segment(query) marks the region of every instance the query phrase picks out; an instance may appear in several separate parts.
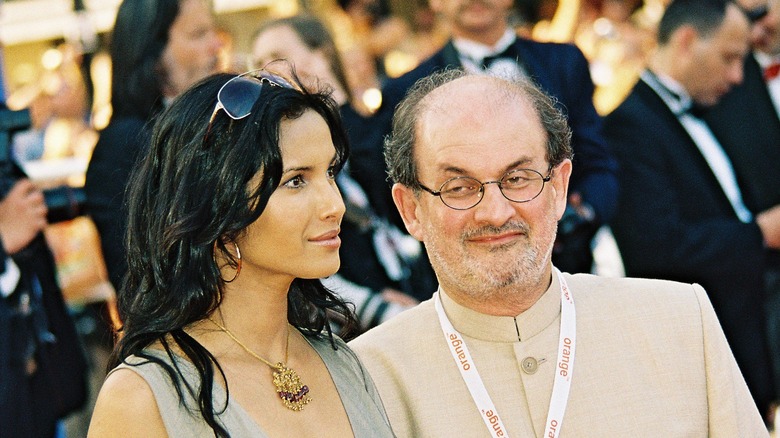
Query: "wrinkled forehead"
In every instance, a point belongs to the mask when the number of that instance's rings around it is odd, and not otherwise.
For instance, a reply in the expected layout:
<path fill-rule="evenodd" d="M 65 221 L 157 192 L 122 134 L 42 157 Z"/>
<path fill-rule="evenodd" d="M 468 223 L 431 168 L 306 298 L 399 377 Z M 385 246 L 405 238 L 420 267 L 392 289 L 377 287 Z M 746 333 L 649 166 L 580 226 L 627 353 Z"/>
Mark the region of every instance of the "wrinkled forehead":
<path fill-rule="evenodd" d="M 433 90 L 420 101 L 418 121 L 424 126 L 429 120 L 457 120 L 466 122 L 473 121 L 478 122 L 485 120 L 482 118 L 512 110 L 522 109 L 530 117 L 538 117 L 526 93 L 517 85 L 500 78 L 488 76 L 465 76 L 444 84 Z"/>
<path fill-rule="evenodd" d="M 537 112 L 526 94 L 514 84 L 488 77 L 464 77 L 448 83 L 433 91 L 422 101 L 416 125 L 416 138 L 415 155 L 421 170 L 428 165 L 437 166 L 437 161 L 448 162 L 456 160 L 465 167 L 501 167 L 517 160 L 521 155 L 533 162 L 545 160 L 547 136 Z"/>

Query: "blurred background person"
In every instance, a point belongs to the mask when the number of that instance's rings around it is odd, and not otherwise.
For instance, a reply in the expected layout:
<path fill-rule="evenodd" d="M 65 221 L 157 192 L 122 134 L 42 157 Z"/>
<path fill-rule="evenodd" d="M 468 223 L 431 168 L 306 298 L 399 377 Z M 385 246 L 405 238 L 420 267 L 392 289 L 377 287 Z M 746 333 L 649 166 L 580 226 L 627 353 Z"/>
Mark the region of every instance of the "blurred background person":
<path fill-rule="evenodd" d="M 372 155 L 372 146 L 381 141 L 381 133 L 370 129 L 371 125 L 351 104 L 353 99 L 341 61 L 333 40 L 322 22 L 309 14 L 266 21 L 256 32 L 252 44 L 252 53 L 258 68 L 277 58 L 284 58 L 294 64 L 297 73 L 307 87 L 326 86 L 332 88 L 334 98 L 340 106 L 340 111 L 348 136 L 353 157 L 337 179 L 347 210 L 341 227 L 342 245 L 340 250 L 341 264 L 338 274 L 323 281 L 326 285 L 354 304 L 361 329 L 369 329 L 418 302 L 413 297 L 415 291 L 436 289 L 436 281 L 418 242 L 392 224 L 388 218 L 392 206 L 375 204 L 374 200 L 382 196 L 388 185 L 384 173 L 362 173 L 359 178 L 350 174 L 354 167 L 368 159 L 381 160 L 381 156 Z M 383 166 L 383 162 L 376 162 L 375 166 Z"/>
<path fill-rule="evenodd" d="M 4 101 L 0 101 L 0 203 L 0 325 L 0 432 L 4 438 L 53 438 L 61 432 L 60 420 L 83 406 L 87 399 L 87 363 L 73 322 L 64 301 L 57 279 L 54 259 L 42 232 L 47 223 L 47 209 L 42 192 L 29 181 L 10 153 L 11 134 L 17 130 L 27 128 L 32 124 L 29 111 L 8 111 Z"/>
<path fill-rule="evenodd" d="M 780 172 L 777 167 L 780 162 L 780 0 L 738 0 L 739 4 L 751 21 L 751 51 L 745 59 L 743 81 L 721 99 L 704 117 L 732 163 L 747 206 L 751 211 L 760 212 L 780 204 Z M 772 354 L 776 391 L 780 395 L 780 251 L 770 248 L 767 260 L 766 284 L 769 296 L 767 305 L 769 341 Z"/>
<path fill-rule="evenodd" d="M 124 207 L 124 193 L 130 172 L 138 158 L 146 150 L 152 122 L 156 115 L 178 95 L 194 83 L 217 70 L 219 66 L 219 53 L 222 43 L 218 39 L 210 2 L 206 0 L 124 0 L 119 8 L 114 26 L 110 49 L 112 66 L 111 93 L 112 116 L 107 127 L 101 131 L 86 174 L 87 209 L 97 228 L 109 278 L 116 291 L 120 290 L 126 267 L 126 250 L 123 239 L 126 226 L 126 211 Z"/>
<path fill-rule="evenodd" d="M 771 368 L 765 325 L 766 291 L 764 281 L 766 270 L 766 247 L 780 249 L 780 204 L 761 211 L 751 212 L 744 202 L 746 191 L 739 183 L 728 157 L 701 117 L 699 107 L 710 107 L 716 104 L 728 90 L 742 82 L 744 58 L 749 50 L 750 23 L 738 6 L 726 0 L 674 0 L 665 11 L 658 30 L 658 46 L 641 78 L 625 101 L 605 119 L 605 134 L 619 161 L 621 192 L 618 211 L 612 227 L 629 276 L 657 278 L 701 284 L 707 291 L 737 362 L 760 412 L 768 423 L 771 403 L 777 399 Z"/>

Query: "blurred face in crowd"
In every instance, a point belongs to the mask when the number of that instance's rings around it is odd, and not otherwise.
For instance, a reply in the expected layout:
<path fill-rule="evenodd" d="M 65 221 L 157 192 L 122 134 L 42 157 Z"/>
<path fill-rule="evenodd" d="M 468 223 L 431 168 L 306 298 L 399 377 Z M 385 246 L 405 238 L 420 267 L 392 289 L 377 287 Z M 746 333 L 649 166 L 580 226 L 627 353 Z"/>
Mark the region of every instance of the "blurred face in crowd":
<path fill-rule="evenodd" d="M 203 0 L 183 0 L 179 6 L 179 13 L 168 32 L 168 42 L 162 54 L 162 65 L 166 76 L 165 95 L 169 97 L 174 97 L 181 93 L 196 82 L 217 71 L 219 63 L 219 54 L 222 44 L 216 32 L 213 16 L 209 8 L 208 3 Z"/>
<path fill-rule="evenodd" d="M 495 43 L 502 35 L 507 26 L 507 19 L 513 0 L 430 0 L 430 6 L 433 11 L 442 16 L 451 27 L 454 36 L 461 37 L 491 45 Z"/>
<path fill-rule="evenodd" d="M 564 211 L 571 162 L 566 160 L 551 170 L 552 177 L 536 198 L 524 203 L 512 202 L 503 196 L 497 184 L 485 185 L 482 201 L 468 210 L 455 210 L 445 205 L 439 197 L 398 184 L 393 187 L 393 196 L 410 233 L 424 243 L 442 288 L 457 301 L 476 309 L 498 299 L 511 300 L 522 299 L 524 288 L 545 291 L 550 279 L 552 246 L 555 239 L 558 220 Z M 452 81 L 433 91 L 423 100 L 428 102 L 416 122 L 417 138 L 413 151 L 420 184 L 436 190 L 451 177 L 468 176 L 483 182 L 500 180 L 507 172 L 519 169 L 532 169 L 547 177 L 549 165 L 546 159 L 547 135 L 536 112 L 526 97 L 492 77 L 467 77 Z M 497 307 L 480 310 L 487 313 L 498 311 Z"/>
<path fill-rule="evenodd" d="M 780 54 L 780 0 L 741 0 L 737 3 L 749 14 L 753 14 L 757 15 L 765 11 L 765 15 L 753 22 L 751 26 L 751 42 L 753 49 L 772 55 Z"/>
<path fill-rule="evenodd" d="M 736 5 L 730 4 L 727 8 L 724 20 L 718 30 L 708 37 L 704 37 L 695 33 L 686 44 L 686 67 L 680 80 L 694 101 L 702 105 L 709 106 L 716 104 L 725 93 L 743 80 L 743 66 L 744 58 L 749 50 L 749 37 L 750 29 L 748 20 Z"/>
<path fill-rule="evenodd" d="M 260 68 L 277 59 L 286 59 L 294 65 L 296 73 L 306 87 L 318 88 L 316 84 L 323 83 L 335 88 L 333 98 L 342 105 L 347 100 L 344 91 L 340 89 L 339 83 L 336 79 L 328 58 L 322 50 L 309 48 L 291 26 L 286 25 L 272 26 L 256 36 L 252 46 L 252 53 L 255 67 Z"/>
<path fill-rule="evenodd" d="M 338 234 L 345 207 L 335 181 L 336 150 L 331 139 L 330 129 L 324 119 L 316 111 L 308 110 L 298 118 L 281 120 L 279 141 L 283 164 L 283 172 L 280 185 L 271 196 L 266 207 L 258 219 L 247 228 L 245 233 L 238 238 L 236 243 L 241 250 L 242 262 L 242 273 L 240 278 L 262 278 L 286 283 L 295 278 L 319 278 L 331 275 L 338 270 L 340 241 Z M 224 275 L 229 279 L 231 272 Z M 247 270 L 254 274 L 246 275 Z"/>

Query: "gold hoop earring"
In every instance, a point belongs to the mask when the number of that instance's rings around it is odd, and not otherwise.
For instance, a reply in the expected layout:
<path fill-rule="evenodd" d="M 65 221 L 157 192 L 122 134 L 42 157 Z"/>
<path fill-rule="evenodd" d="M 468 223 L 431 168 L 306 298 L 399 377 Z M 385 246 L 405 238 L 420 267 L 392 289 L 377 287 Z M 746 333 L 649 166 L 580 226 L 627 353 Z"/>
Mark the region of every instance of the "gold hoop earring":
<path fill-rule="evenodd" d="M 235 241 L 232 241 L 236 251 L 237 260 L 236 271 L 234 276 L 230 280 L 226 280 L 221 277 L 221 270 L 220 273 L 220 279 L 225 283 L 230 283 L 234 281 L 238 276 L 241 270 L 242 264 L 242 259 L 239 247 Z M 214 255 L 216 256 L 217 245 L 217 241 L 214 241 Z M 219 270 L 219 265 L 217 265 L 217 266 Z"/>

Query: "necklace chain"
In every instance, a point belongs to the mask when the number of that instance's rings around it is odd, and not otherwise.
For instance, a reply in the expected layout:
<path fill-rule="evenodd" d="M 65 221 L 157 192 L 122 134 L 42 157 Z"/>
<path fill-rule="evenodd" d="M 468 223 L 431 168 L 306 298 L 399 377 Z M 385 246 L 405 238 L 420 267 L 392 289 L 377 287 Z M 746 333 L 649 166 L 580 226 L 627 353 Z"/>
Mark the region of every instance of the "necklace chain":
<path fill-rule="evenodd" d="M 273 383 L 282 402 L 288 409 L 295 411 L 299 411 L 312 400 L 308 394 L 310 389 L 301 382 L 297 372 L 286 365 L 288 359 L 290 331 L 288 327 L 285 350 L 284 362 L 279 362 L 275 364 L 265 359 L 250 349 L 242 342 L 228 329 L 210 317 L 207 319 L 217 326 L 220 330 L 226 334 L 250 355 L 259 360 L 273 369 Z"/>
<path fill-rule="evenodd" d="M 279 368 L 279 364 L 286 364 L 288 360 L 289 342 L 290 332 L 288 327 L 286 341 L 284 361 L 279 363 L 275 364 L 267 360 L 256 353 L 248 347 L 235 336 L 232 332 L 222 325 L 210 317 L 207 318 L 227 335 L 249 354 L 267 365 L 272 368 L 277 369 Z"/>

